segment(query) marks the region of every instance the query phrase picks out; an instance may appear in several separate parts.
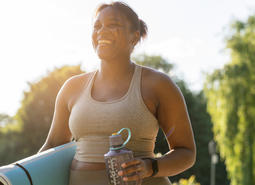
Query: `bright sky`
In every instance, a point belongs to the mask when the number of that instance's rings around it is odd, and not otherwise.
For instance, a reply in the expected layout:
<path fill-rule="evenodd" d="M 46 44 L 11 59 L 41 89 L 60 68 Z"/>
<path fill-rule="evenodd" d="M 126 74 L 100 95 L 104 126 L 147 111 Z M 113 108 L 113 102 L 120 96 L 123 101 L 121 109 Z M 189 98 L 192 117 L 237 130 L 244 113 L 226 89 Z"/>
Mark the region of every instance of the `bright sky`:
<path fill-rule="evenodd" d="M 92 16 L 95 8 L 101 2 L 107 2 L 109 1 L 77 0 L 7 0 L 5 1 L 0 1 L 0 82 L 1 86 L 0 93 L 0 113 L 6 113 L 10 115 L 14 115 L 18 108 L 23 97 L 23 91 L 28 88 L 27 82 L 32 82 L 41 77 L 48 71 L 66 64 L 73 65 L 81 63 L 83 68 L 87 71 L 91 71 L 97 67 L 99 62 L 92 48 L 91 41 Z M 224 36 L 231 21 L 235 19 L 245 20 L 250 15 L 255 13 L 255 0 L 156 0 L 125 0 L 149 26 L 149 34 L 146 41 L 141 43 L 136 49 L 135 53 L 157 54 L 161 55 L 176 65 L 175 74 L 189 83 L 191 89 L 196 90 L 201 90 L 204 78 L 203 73 L 213 71 L 213 69 L 221 67 L 228 61 L 228 53 L 222 51 L 224 48 Z"/>

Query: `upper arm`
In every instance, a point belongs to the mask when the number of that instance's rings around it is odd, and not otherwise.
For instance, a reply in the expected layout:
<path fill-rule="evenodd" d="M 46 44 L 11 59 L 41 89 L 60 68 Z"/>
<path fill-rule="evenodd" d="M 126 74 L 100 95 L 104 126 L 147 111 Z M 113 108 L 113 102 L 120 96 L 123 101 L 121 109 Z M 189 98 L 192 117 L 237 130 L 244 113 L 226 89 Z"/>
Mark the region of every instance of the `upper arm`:
<path fill-rule="evenodd" d="M 70 96 L 70 89 L 72 85 L 72 79 L 68 79 L 64 84 L 59 91 L 56 98 L 54 111 L 52 123 L 46 141 L 46 143 L 52 147 L 58 146 L 62 144 L 64 144 L 71 141 L 72 134 L 71 134 L 68 123 L 70 113 L 68 109 L 68 100 Z"/>
<path fill-rule="evenodd" d="M 157 88 L 157 92 L 159 99 L 159 104 L 157 112 L 157 115 L 160 126 L 163 130 L 166 136 L 171 149 L 180 148 L 180 147 L 189 149 L 195 152 L 195 143 L 192 129 L 185 101 L 183 96 L 180 90 L 174 82 L 166 75 L 160 73 L 160 79 Z"/>

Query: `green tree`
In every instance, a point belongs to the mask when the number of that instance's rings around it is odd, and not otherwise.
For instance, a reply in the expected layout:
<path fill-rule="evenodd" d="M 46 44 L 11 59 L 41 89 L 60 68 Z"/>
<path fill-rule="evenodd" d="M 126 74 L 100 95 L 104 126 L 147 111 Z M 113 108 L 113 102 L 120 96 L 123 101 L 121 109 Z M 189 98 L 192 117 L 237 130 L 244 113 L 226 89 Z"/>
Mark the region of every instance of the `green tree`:
<path fill-rule="evenodd" d="M 8 162 L 11 162 L 14 157 L 15 159 L 16 153 L 16 148 L 15 148 L 20 139 L 21 138 L 17 137 L 22 129 L 15 119 L 6 114 L 0 114 L 0 166 L 3 165 L 8 164 Z"/>
<path fill-rule="evenodd" d="M 174 65 L 170 63 L 165 59 L 162 57 L 158 55 L 151 55 L 141 54 L 134 57 L 133 58 L 133 59 L 136 63 L 144 66 L 148 66 L 155 69 L 164 71 L 165 73 L 169 73 L 170 70 L 173 69 Z"/>
<path fill-rule="evenodd" d="M 210 115 L 207 112 L 206 107 L 207 103 L 202 91 L 198 93 L 194 93 L 190 90 L 185 82 L 181 80 L 176 77 L 172 77 L 175 82 L 181 90 L 186 102 L 194 133 L 197 149 L 197 159 L 195 165 L 191 168 L 183 173 L 170 178 L 173 181 L 177 181 L 182 178 L 188 178 L 194 174 L 195 174 L 198 181 L 202 184 L 210 184 L 210 156 L 208 150 L 208 145 L 209 141 L 213 139 L 212 126 Z M 167 74 L 169 74 L 170 70 L 173 70 L 173 64 L 170 64 L 164 59 L 160 56 L 150 56 L 148 55 L 144 56 L 140 55 L 138 63 L 143 65 L 157 69 L 160 69 Z M 163 154 L 169 151 L 167 142 L 164 133 L 160 128 L 157 138 L 154 152 Z M 217 172 L 216 181 L 218 185 L 220 184 L 225 185 L 229 184 L 225 168 L 224 162 L 220 161 L 217 165 Z M 138 58 L 134 58 L 135 61 Z M 148 62 L 142 60 L 148 60 Z"/>
<path fill-rule="evenodd" d="M 48 74 L 39 81 L 34 83 L 30 83 L 30 90 L 24 93 L 24 97 L 22 101 L 22 104 L 17 113 L 17 118 L 19 122 L 23 124 L 23 129 L 22 134 L 24 134 L 23 145 L 24 150 L 22 153 L 25 155 L 30 155 L 38 151 L 39 147 L 41 147 L 45 140 L 51 124 L 53 115 L 56 96 L 61 87 L 66 80 L 72 76 L 83 72 L 80 68 L 80 65 L 77 66 L 66 66 L 56 69 Z"/>
<path fill-rule="evenodd" d="M 3 113 L 1 114 L 0 112 L 0 127 L 2 127 L 2 128 L 10 122 L 11 122 L 11 117 L 8 115 Z"/>
<path fill-rule="evenodd" d="M 29 91 L 24 92 L 24 96 L 22 101 L 21 106 L 18 110 L 14 118 L 17 122 L 16 125 L 19 129 L 19 132 L 15 131 L 8 130 L 5 134 L 0 135 L 1 139 L 0 152 L 1 165 L 9 163 L 29 156 L 36 153 L 43 144 L 47 136 L 51 123 L 53 115 L 56 95 L 63 84 L 68 78 L 74 75 L 79 74 L 84 72 L 80 69 L 80 65 L 75 66 L 65 66 L 60 68 L 56 68 L 54 71 L 50 72 L 44 77 L 37 82 L 29 83 Z M 5 154 L 8 150 L 8 155 Z"/>
<path fill-rule="evenodd" d="M 13 118 L 10 116 L 6 114 L 2 113 L 1 115 L 0 113 L 0 133 L 6 133 L 10 131 L 16 131 L 20 130 L 20 127 L 18 127 L 17 123 L 14 118 Z"/>
<path fill-rule="evenodd" d="M 213 130 L 215 135 L 215 139 L 218 143 L 221 156 L 226 160 L 226 165 L 231 181 L 231 185 L 248 185 L 255 184 L 255 163 L 254 159 L 255 137 L 255 129 L 254 125 L 255 121 L 255 42 L 255 16 L 250 16 L 247 21 L 243 22 L 239 21 L 235 21 L 231 28 L 231 33 L 226 40 L 226 46 L 231 54 L 231 61 L 221 69 L 216 70 L 211 74 L 207 76 L 207 80 L 204 88 L 208 99 L 208 110 L 212 117 L 213 123 Z"/>

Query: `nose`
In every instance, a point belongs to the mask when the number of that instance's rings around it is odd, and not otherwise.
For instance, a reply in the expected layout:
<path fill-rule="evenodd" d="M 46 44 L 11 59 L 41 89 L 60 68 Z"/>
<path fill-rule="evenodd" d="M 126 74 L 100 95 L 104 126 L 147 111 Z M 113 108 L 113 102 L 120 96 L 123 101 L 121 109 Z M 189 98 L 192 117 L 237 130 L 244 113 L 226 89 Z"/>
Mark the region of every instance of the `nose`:
<path fill-rule="evenodd" d="M 103 25 L 97 30 L 97 34 L 99 35 L 105 32 L 109 31 L 107 27 Z"/>

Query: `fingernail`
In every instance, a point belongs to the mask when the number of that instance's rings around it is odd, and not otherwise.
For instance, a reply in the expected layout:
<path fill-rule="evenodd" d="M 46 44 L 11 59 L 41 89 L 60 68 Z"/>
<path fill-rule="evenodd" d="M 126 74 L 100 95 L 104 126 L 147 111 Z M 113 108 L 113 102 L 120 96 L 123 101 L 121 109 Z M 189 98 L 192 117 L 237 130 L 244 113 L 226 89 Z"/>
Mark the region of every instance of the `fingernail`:
<path fill-rule="evenodd" d="M 124 177 L 123 180 L 126 181 L 127 181 L 127 177 Z"/>
<path fill-rule="evenodd" d="M 126 166 L 124 162 L 121 166 L 124 168 Z"/>
<path fill-rule="evenodd" d="M 122 171 L 119 171 L 118 174 L 119 175 L 121 176 L 123 174 Z"/>

